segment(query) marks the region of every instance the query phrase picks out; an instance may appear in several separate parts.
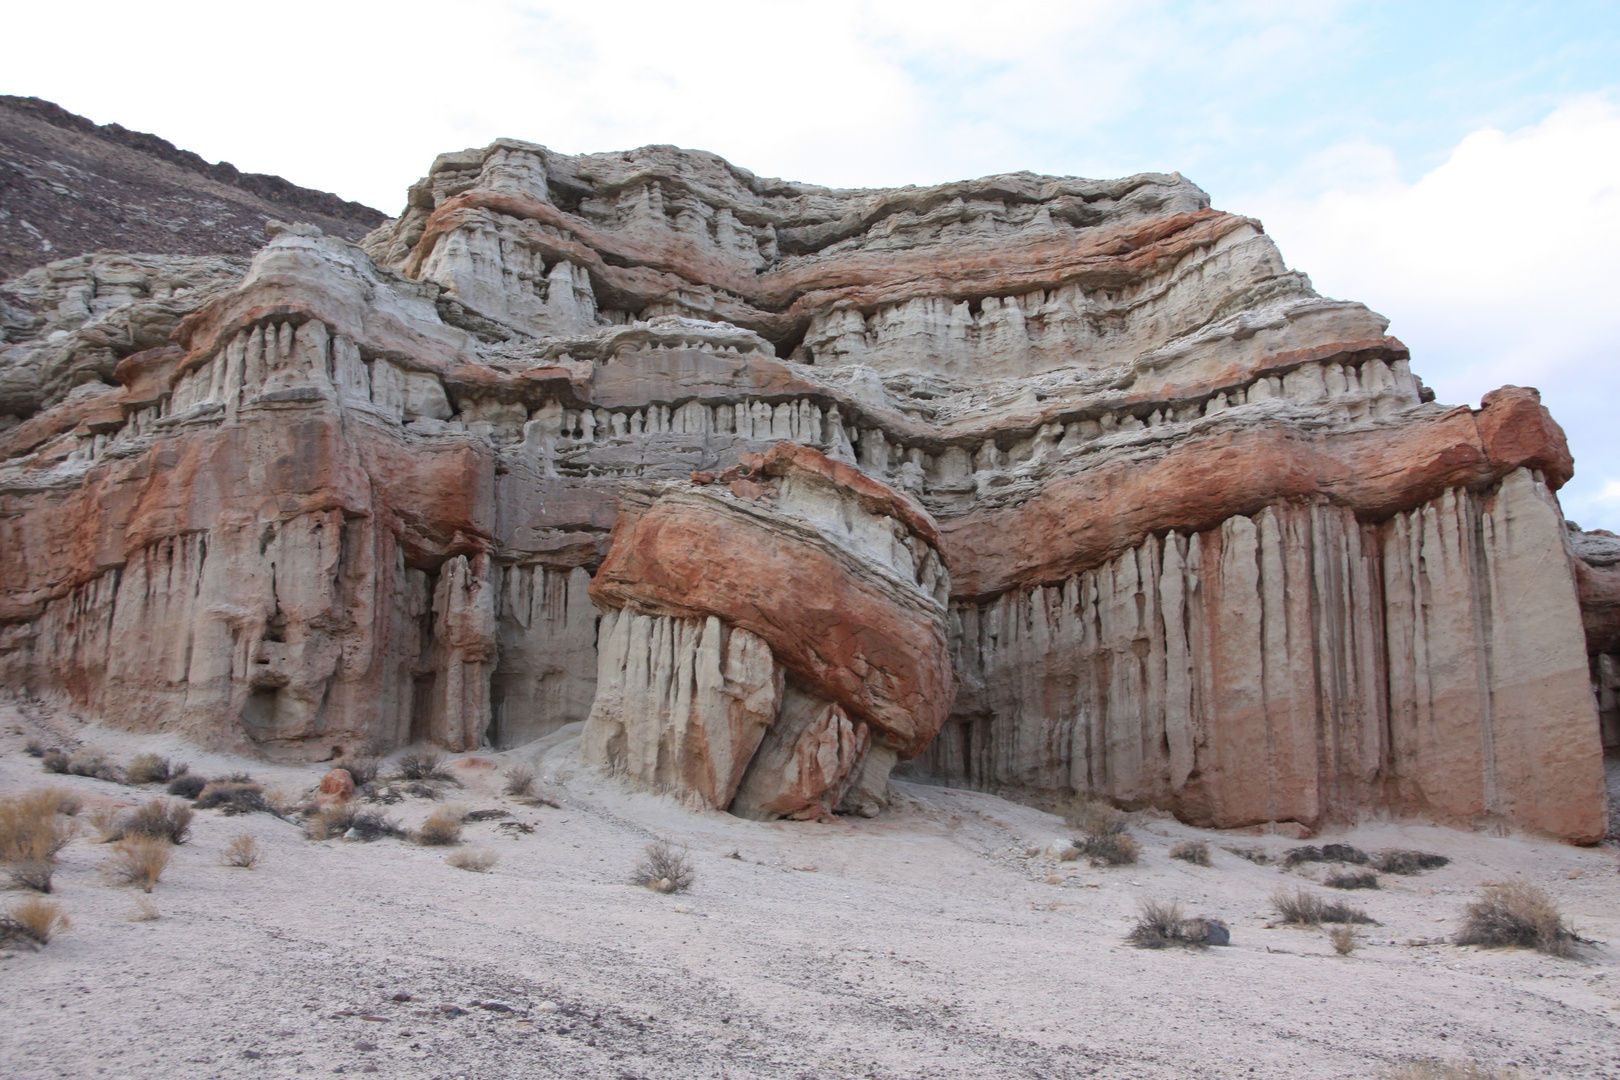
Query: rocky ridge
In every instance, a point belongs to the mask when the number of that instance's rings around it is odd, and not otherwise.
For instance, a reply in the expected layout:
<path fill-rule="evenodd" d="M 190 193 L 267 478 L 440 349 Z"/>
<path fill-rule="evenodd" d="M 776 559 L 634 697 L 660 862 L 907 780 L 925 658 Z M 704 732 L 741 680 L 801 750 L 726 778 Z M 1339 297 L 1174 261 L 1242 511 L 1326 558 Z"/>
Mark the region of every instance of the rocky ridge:
<path fill-rule="evenodd" d="M 1098 181 L 1017 174 L 927 188 L 845 191 L 759 178 L 712 155 L 666 147 L 575 157 L 505 139 L 437 160 L 402 212 L 354 245 L 310 226 L 284 227 L 249 264 L 108 255 L 42 267 L 6 287 L 12 310 L 0 374 L 16 424 L 0 435 L 0 540 L 19 556 L 0 597 L 0 672 L 9 683 L 64 689 L 103 715 L 301 758 L 427 739 L 458 749 L 516 745 L 582 721 L 582 754 L 638 783 L 753 817 L 882 811 L 890 767 L 983 788 L 1094 795 L 1219 827 L 1411 812 L 1458 824 L 1498 819 L 1582 841 L 1604 834 L 1602 747 L 1590 676 L 1591 562 L 1572 558 L 1555 493 L 1574 468 L 1561 433 L 1532 390 L 1504 387 L 1474 409 L 1439 406 L 1411 371 L 1407 350 L 1365 306 L 1319 297 L 1251 219 L 1212 210 L 1201 190 L 1175 174 Z"/>

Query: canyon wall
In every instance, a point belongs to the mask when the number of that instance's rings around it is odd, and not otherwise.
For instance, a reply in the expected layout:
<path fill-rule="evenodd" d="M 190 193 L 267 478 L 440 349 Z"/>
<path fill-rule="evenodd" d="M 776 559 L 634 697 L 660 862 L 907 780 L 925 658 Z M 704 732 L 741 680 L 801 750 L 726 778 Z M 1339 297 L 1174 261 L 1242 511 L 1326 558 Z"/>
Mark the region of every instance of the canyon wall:
<path fill-rule="evenodd" d="M 439 159 L 397 217 L 356 243 L 287 225 L 251 261 L 101 254 L 39 267 L 5 284 L 0 373 L 0 678 L 10 685 L 62 689 L 109 720 L 308 759 L 429 739 L 454 749 L 518 745 L 583 720 L 582 755 L 632 782 L 759 818 L 881 811 L 891 767 L 952 783 L 1053 794 L 1083 792 L 1220 826 L 1409 813 L 1460 824 L 1496 819 L 1587 842 L 1603 835 L 1602 746 L 1590 648 L 1604 573 L 1568 539 L 1554 494 L 1573 472 L 1563 435 L 1531 390 L 1507 386 L 1474 409 L 1436 405 L 1382 319 L 1358 304 L 1319 297 L 1253 220 L 1212 210 L 1203 192 L 1176 174 L 1097 181 L 1018 174 L 925 188 L 845 191 L 759 178 L 712 155 L 666 147 L 575 157 L 508 140 Z"/>

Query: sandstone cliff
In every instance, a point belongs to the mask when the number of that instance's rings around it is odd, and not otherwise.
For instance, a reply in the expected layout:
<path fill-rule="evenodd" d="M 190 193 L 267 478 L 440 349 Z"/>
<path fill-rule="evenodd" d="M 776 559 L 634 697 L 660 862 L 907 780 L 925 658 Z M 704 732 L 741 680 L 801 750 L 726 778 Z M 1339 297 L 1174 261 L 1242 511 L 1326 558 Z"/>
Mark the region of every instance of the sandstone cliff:
<path fill-rule="evenodd" d="M 36 269 L 7 288 L 19 318 L 0 370 L 15 425 L 0 436 L 0 543 L 8 554 L 0 606 L 0 673 L 8 683 L 61 688 L 108 717 L 307 758 L 428 738 L 455 748 L 518 744 L 582 720 L 584 756 L 637 782 L 755 817 L 879 811 L 894 764 L 960 785 L 1093 794 L 1219 826 L 1409 812 L 1459 824 L 1498 819 L 1588 842 L 1605 830 L 1600 738 L 1576 573 L 1555 495 L 1574 463 L 1534 390 L 1503 388 L 1474 409 L 1436 405 L 1381 319 L 1361 305 L 1319 297 L 1253 220 L 1212 210 L 1202 191 L 1175 174 L 1097 181 L 1016 174 L 926 188 L 845 191 L 759 178 L 711 155 L 662 147 L 574 158 L 506 140 L 437 160 L 402 212 L 355 245 L 310 227 L 285 228 L 250 263 L 102 256 Z"/>

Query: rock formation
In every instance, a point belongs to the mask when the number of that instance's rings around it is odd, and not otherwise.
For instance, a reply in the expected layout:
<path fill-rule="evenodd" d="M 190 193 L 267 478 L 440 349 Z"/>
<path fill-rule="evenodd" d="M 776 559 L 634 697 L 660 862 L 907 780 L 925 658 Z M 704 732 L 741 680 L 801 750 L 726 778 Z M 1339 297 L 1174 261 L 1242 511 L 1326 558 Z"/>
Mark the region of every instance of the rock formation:
<path fill-rule="evenodd" d="M 62 688 L 103 716 L 309 758 L 427 738 L 455 749 L 518 745 L 580 720 L 586 760 L 699 805 L 762 817 L 880 811 L 892 767 L 958 784 L 1057 795 L 1077 791 L 1219 827 L 1408 812 L 1459 824 L 1494 818 L 1585 842 L 1605 831 L 1601 741 L 1581 605 L 1594 563 L 1573 560 L 1555 495 L 1574 463 L 1534 390 L 1504 387 L 1474 409 L 1436 405 L 1378 315 L 1316 294 L 1251 219 L 1212 210 L 1203 192 L 1176 174 L 1097 181 L 1018 174 L 925 188 L 837 190 L 759 178 L 711 155 L 662 147 L 575 157 L 505 140 L 438 159 L 403 211 L 355 245 L 306 226 L 284 227 L 250 263 L 107 255 L 39 268 L 13 282 L 0 382 L 17 423 L 0 435 L 0 675 L 10 684 Z"/>
<path fill-rule="evenodd" d="M 0 95 L 0 279 L 43 263 L 107 249 L 162 254 L 250 256 L 262 244 L 265 221 L 292 216 L 315 224 L 331 234 L 356 240 L 386 219 L 384 214 L 331 194 L 300 187 L 277 176 L 241 172 L 225 161 L 211 165 L 194 153 L 180 150 L 162 138 L 113 124 L 99 125 L 40 99 Z"/>

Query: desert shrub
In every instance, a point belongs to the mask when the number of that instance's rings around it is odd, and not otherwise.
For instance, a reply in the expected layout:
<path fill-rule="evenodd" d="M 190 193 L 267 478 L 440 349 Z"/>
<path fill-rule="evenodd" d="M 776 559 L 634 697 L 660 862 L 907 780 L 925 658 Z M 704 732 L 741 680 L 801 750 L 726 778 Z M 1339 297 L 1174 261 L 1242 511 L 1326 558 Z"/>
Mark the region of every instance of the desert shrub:
<path fill-rule="evenodd" d="M 143 895 L 136 898 L 135 907 L 128 916 L 129 921 L 141 922 L 156 921 L 162 917 L 156 906 L 148 896 Z"/>
<path fill-rule="evenodd" d="M 12 940 L 19 940 L 38 946 L 48 944 L 53 937 L 71 926 L 71 922 L 57 903 L 38 897 L 30 897 L 14 903 L 6 914 L 0 917 L 0 944 Z"/>
<path fill-rule="evenodd" d="M 515 764 L 504 771 L 505 782 L 504 793 L 514 797 L 523 797 L 531 795 L 536 778 L 536 773 L 533 767 L 525 764 Z"/>
<path fill-rule="evenodd" d="M 1207 867 L 1213 866 L 1208 845 L 1202 841 L 1183 841 L 1172 846 L 1169 851 L 1170 857 L 1196 865 Z"/>
<path fill-rule="evenodd" d="M 49 749 L 41 755 L 41 765 L 45 772 L 57 774 L 65 774 L 69 772 L 70 757 L 64 752 L 58 749 Z"/>
<path fill-rule="evenodd" d="M 1185 918 L 1179 902 L 1144 900 L 1137 919 L 1125 939 L 1139 948 L 1158 949 L 1174 946 L 1197 948 L 1228 944 L 1230 939 L 1226 924 L 1218 920 L 1199 917 Z"/>
<path fill-rule="evenodd" d="M 361 810 L 348 803 L 324 808 L 311 818 L 305 825 L 306 836 L 314 840 L 323 840 L 334 836 L 349 837 L 352 831 L 352 839 L 368 842 L 387 837 L 402 838 L 409 834 L 398 823 L 375 810 Z"/>
<path fill-rule="evenodd" d="M 100 842 L 106 843 L 119 839 L 121 835 L 121 821 L 123 810 L 117 806 L 100 806 L 86 815 L 92 827 L 98 832 Z"/>
<path fill-rule="evenodd" d="M 363 756 L 350 759 L 345 759 L 338 762 L 335 767 L 345 769 L 350 775 L 357 790 L 373 782 L 377 777 L 379 770 L 379 762 L 377 758 L 368 756 Z"/>
<path fill-rule="evenodd" d="M 1513 1080 L 1520 1075 L 1514 1070 L 1481 1065 L 1473 1062 L 1447 1062 L 1429 1059 L 1394 1067 L 1387 1075 L 1388 1080 Z"/>
<path fill-rule="evenodd" d="M 1290 893 L 1282 889 L 1273 895 L 1272 904 L 1284 922 L 1301 925 L 1319 925 L 1323 923 L 1348 923 L 1378 925 L 1363 909 L 1352 907 L 1340 901 L 1326 901 L 1321 897 L 1301 887 Z"/>
<path fill-rule="evenodd" d="M 13 885 L 45 893 L 50 893 L 57 855 L 76 833 L 76 823 L 60 812 L 65 805 L 73 805 L 73 801 L 53 789 L 40 789 L 0 801 L 0 863 L 4 864 Z"/>
<path fill-rule="evenodd" d="M 404 780 L 454 782 L 453 776 L 443 767 L 444 757 L 438 750 L 429 748 L 424 750 L 410 751 L 400 757 L 398 764 L 398 776 Z"/>
<path fill-rule="evenodd" d="M 28 756 L 36 758 L 42 758 L 47 749 L 41 741 L 37 739 L 29 739 L 25 745 L 25 752 Z"/>
<path fill-rule="evenodd" d="M 1365 865 L 1369 860 L 1367 853 L 1351 845 L 1345 844 L 1331 843 L 1319 847 L 1307 845 L 1290 849 L 1283 855 L 1283 866 L 1290 867 L 1309 862 L 1343 862 L 1358 865 Z"/>
<path fill-rule="evenodd" d="M 1137 861 L 1140 852 L 1139 845 L 1128 833 L 1119 832 L 1088 836 L 1079 845 L 1080 852 L 1095 866 L 1115 866 L 1133 864 Z"/>
<path fill-rule="evenodd" d="M 264 853 L 256 838 L 248 834 L 240 834 L 231 839 L 221 853 L 221 862 L 227 866 L 252 869 L 262 860 Z"/>
<path fill-rule="evenodd" d="M 172 766 L 169 760 L 154 753 L 142 753 L 135 756 L 125 770 L 127 781 L 131 784 L 164 783 L 186 771 L 187 765 Z"/>
<path fill-rule="evenodd" d="M 1361 945 L 1360 937 L 1350 924 L 1337 924 L 1328 930 L 1328 938 L 1338 955 L 1350 955 Z"/>
<path fill-rule="evenodd" d="M 1323 883 L 1328 887 L 1347 890 L 1366 889 L 1379 889 L 1380 885 L 1378 874 L 1370 870 L 1352 870 L 1329 874 Z"/>
<path fill-rule="evenodd" d="M 227 779 L 210 782 L 199 793 L 193 805 L 198 809 L 219 809 L 228 816 L 240 815 L 257 812 L 272 812 L 272 808 L 265 796 L 261 786 L 250 779 L 245 780 Z"/>
<path fill-rule="evenodd" d="M 69 760 L 66 771 L 70 774 L 112 782 L 121 783 L 126 779 L 120 769 L 106 758 L 101 751 L 86 747 L 77 753 Z"/>
<path fill-rule="evenodd" d="M 166 793 L 170 795 L 190 799 L 196 799 L 209 784 L 208 779 L 201 775 L 187 772 L 173 778 L 166 786 Z"/>
<path fill-rule="evenodd" d="M 457 804 L 447 804 L 436 809 L 432 812 L 417 831 L 415 838 L 417 843 L 428 846 L 446 846 L 460 843 L 463 822 L 466 812 L 464 808 Z"/>
<path fill-rule="evenodd" d="M 1566 923 L 1550 896 L 1542 888 L 1527 882 L 1514 881 L 1486 887 L 1479 898 L 1468 905 L 1461 930 L 1455 938 L 1456 943 L 1496 947 L 1509 946 L 1530 948 L 1558 957 L 1573 957 L 1582 941 Z"/>
<path fill-rule="evenodd" d="M 194 811 L 181 802 L 164 799 L 153 799 L 125 816 L 121 821 L 119 834 L 115 839 L 130 837 L 148 837 L 174 844 L 184 844 L 189 837 Z"/>
<path fill-rule="evenodd" d="M 453 867 L 473 872 L 486 873 L 497 863 L 499 856 L 495 850 L 487 847 L 458 849 L 446 856 L 446 863 Z"/>
<path fill-rule="evenodd" d="M 1258 865 L 1270 865 L 1274 860 L 1270 854 L 1258 848 L 1243 848 L 1232 846 L 1225 846 L 1223 850 Z"/>
<path fill-rule="evenodd" d="M 171 847 L 165 841 L 145 836 L 132 836 L 117 842 L 105 867 L 118 883 L 134 885 L 149 893 L 159 881 L 171 858 Z"/>
<path fill-rule="evenodd" d="M 1063 816 L 1069 826 L 1093 836 L 1115 835 L 1124 833 L 1128 820 L 1125 814 L 1105 801 L 1100 800 L 1075 798 L 1065 809 Z"/>
<path fill-rule="evenodd" d="M 1390 850 L 1379 854 L 1372 865 L 1379 872 L 1408 876 L 1447 865 L 1450 861 L 1448 857 L 1436 854 L 1407 850 Z"/>
<path fill-rule="evenodd" d="M 665 893 L 684 891 L 695 881 L 695 871 L 686 852 L 675 848 L 665 840 L 661 839 L 646 846 L 644 859 L 632 871 L 632 883 Z"/>

